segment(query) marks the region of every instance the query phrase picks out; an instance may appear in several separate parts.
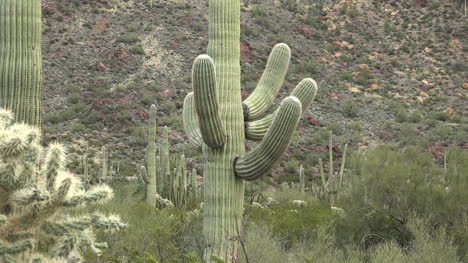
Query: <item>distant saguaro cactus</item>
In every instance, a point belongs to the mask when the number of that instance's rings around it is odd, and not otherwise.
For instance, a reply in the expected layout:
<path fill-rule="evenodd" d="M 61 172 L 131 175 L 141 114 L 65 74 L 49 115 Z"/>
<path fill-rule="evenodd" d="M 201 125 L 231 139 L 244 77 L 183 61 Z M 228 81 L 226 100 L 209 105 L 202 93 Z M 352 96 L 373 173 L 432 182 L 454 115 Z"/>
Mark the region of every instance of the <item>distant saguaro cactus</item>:
<path fill-rule="evenodd" d="M 41 0 L 0 0 L 0 107 L 13 111 L 17 121 L 40 127 L 42 116 L 41 110 L 42 104 L 42 66 L 41 43 Z"/>
<path fill-rule="evenodd" d="M 241 98 L 240 77 L 240 0 L 209 0 L 208 17 L 208 54 L 198 56 L 194 62 L 192 72 L 193 93 L 189 93 L 184 102 L 184 126 L 190 141 L 197 147 L 202 147 L 205 160 L 204 176 L 204 220 L 203 231 L 206 245 L 204 258 L 206 262 L 212 262 L 212 256 L 220 257 L 227 263 L 239 262 L 239 235 L 241 231 L 244 191 L 244 180 L 254 180 L 269 172 L 287 147 L 297 125 L 302 112 L 306 110 L 315 96 L 317 88 L 315 81 L 308 79 L 301 81 L 292 94 L 283 100 L 277 111 L 261 119 L 268 110 L 279 92 L 285 77 L 290 59 L 290 48 L 285 44 L 279 44 L 274 47 L 268 60 L 266 68 L 256 88 L 243 103 Z M 263 140 L 252 152 L 245 153 L 245 138 L 255 140 Z"/>

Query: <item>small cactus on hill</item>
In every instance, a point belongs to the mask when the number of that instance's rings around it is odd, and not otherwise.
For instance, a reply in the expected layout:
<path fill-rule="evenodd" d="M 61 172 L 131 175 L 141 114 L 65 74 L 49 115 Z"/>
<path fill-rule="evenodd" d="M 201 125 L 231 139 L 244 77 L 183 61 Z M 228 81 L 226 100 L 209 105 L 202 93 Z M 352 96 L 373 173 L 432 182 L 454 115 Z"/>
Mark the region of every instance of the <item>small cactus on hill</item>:
<path fill-rule="evenodd" d="M 333 172 L 333 135 L 331 131 L 329 133 L 329 161 L 328 176 L 325 175 L 323 164 L 322 160 L 319 157 L 319 168 L 320 174 L 321 186 L 314 184 L 311 187 L 312 192 L 317 198 L 324 199 L 329 199 L 333 206 L 335 198 L 342 186 L 344 182 L 344 170 L 346 161 L 346 157 L 348 145 L 345 143 L 340 168 L 338 175 Z"/>
<path fill-rule="evenodd" d="M 146 155 L 146 166 L 140 167 L 140 176 L 146 185 L 146 201 L 148 205 L 153 206 L 166 207 L 169 201 L 176 207 L 195 207 L 198 195 L 196 193 L 198 186 L 192 187 L 192 182 L 197 181 L 191 177 L 196 176 L 196 171 L 192 171 L 190 181 L 187 175 L 185 155 L 177 156 L 170 154 L 169 147 L 168 128 L 164 127 L 162 133 L 162 149 L 156 149 L 156 106 L 153 104 L 150 109 L 149 131 L 147 152 Z"/>
<path fill-rule="evenodd" d="M 107 216 L 100 214 L 85 215 L 77 217 L 69 217 L 60 213 L 61 209 L 67 207 L 74 207 L 84 204 L 106 202 L 113 197 L 113 190 L 108 185 L 96 185 L 85 191 L 79 178 L 65 170 L 66 157 L 64 147 L 59 144 L 50 144 L 40 170 L 39 167 L 42 148 L 39 142 L 40 138 L 39 130 L 25 124 L 15 124 L 13 114 L 8 111 L 0 109 L 0 262 L 18 263 L 43 262 L 83 262 L 78 250 L 83 247 L 89 247 L 96 255 L 101 255 L 101 249 L 106 247 L 105 243 L 96 243 L 92 233 L 92 229 L 117 229 L 125 226 L 117 216 Z M 53 240 L 54 248 L 46 255 L 32 253 L 41 235 L 45 235 Z"/>

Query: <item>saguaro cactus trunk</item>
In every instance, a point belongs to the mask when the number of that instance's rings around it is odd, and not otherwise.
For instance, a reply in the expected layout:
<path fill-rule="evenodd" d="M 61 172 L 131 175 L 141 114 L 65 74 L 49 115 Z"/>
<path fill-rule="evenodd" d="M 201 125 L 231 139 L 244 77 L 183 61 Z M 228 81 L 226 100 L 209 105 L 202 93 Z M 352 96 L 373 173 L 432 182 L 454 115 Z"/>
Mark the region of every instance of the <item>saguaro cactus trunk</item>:
<path fill-rule="evenodd" d="M 41 82 L 42 76 L 41 31 L 41 0 L 0 0 L 0 108 L 8 109 L 14 112 L 17 121 L 27 123 L 39 127 L 41 126 L 42 86 Z"/>
<path fill-rule="evenodd" d="M 156 151 L 156 106 L 153 104 L 150 109 L 150 116 L 148 134 L 148 145 L 146 157 L 147 171 L 148 180 L 146 201 L 148 205 L 152 206 L 156 206 L 157 182 L 157 175 L 156 171 L 157 167 L 156 162 L 157 164 Z"/>
<path fill-rule="evenodd" d="M 267 173 L 278 160 L 288 145 L 303 110 L 308 107 L 315 95 L 317 87 L 313 79 L 306 79 L 301 82 L 290 97 L 284 99 L 278 110 L 262 119 L 252 121 L 264 115 L 273 102 L 281 87 L 287 70 L 290 58 L 290 50 L 286 44 L 277 44 L 271 54 L 264 72 L 255 91 L 243 103 L 241 98 L 240 77 L 240 0 L 209 0 L 209 39 L 207 55 L 201 55 L 195 59 L 192 72 L 193 93 L 188 94 L 184 102 L 184 126 L 190 141 L 198 148 L 201 144 L 205 162 L 203 179 L 204 185 L 204 220 L 203 231 L 206 244 L 204 260 L 210 263 L 212 255 L 222 258 L 226 263 L 239 262 L 239 236 L 242 230 L 241 226 L 244 192 L 244 180 L 253 180 Z M 245 154 L 245 137 L 254 140 L 263 140 L 254 150 Z"/>

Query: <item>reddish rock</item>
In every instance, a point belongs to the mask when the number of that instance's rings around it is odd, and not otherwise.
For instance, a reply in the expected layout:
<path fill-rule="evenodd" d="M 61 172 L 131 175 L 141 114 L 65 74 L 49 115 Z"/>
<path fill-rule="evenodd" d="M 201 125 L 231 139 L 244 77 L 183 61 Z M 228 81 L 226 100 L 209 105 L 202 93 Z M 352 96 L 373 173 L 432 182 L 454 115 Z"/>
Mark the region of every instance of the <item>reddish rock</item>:
<path fill-rule="evenodd" d="M 109 71 L 110 69 L 110 68 L 106 66 L 101 62 L 100 61 L 96 67 L 96 70 L 99 71 Z"/>
<path fill-rule="evenodd" d="M 193 22 L 193 17 L 187 16 L 184 17 L 180 20 L 185 24 L 187 24 Z"/>
<path fill-rule="evenodd" d="M 296 26 L 296 30 L 301 34 L 305 36 L 310 38 L 311 37 L 314 35 L 315 31 L 314 29 L 308 26 L 304 25 L 301 25 L 297 27 Z"/>
<path fill-rule="evenodd" d="M 310 116 L 308 117 L 307 118 L 308 122 L 313 126 L 315 127 L 319 127 L 320 125 L 319 121 L 314 118 L 315 117 Z"/>
<path fill-rule="evenodd" d="M 103 32 L 106 28 L 106 24 L 112 21 L 111 20 L 111 19 L 104 18 L 102 17 L 98 17 L 95 25 L 94 25 L 92 29 L 92 33 L 99 34 Z"/>
<path fill-rule="evenodd" d="M 431 152 L 432 156 L 432 159 L 435 160 L 439 159 L 443 156 L 446 146 L 441 144 L 432 144 L 434 145 L 430 145 L 426 148 Z"/>
<path fill-rule="evenodd" d="M 163 91 L 162 90 L 161 95 L 165 98 L 170 98 L 168 97 L 172 96 L 173 92 L 171 89 L 167 89 Z"/>
<path fill-rule="evenodd" d="M 251 94 L 249 92 L 243 89 L 242 88 L 241 93 L 242 100 L 244 100 Z"/>
<path fill-rule="evenodd" d="M 328 147 L 327 149 L 326 145 L 322 146 L 316 146 L 312 147 L 312 151 L 317 152 L 323 153 L 327 153 L 328 151 Z"/>
<path fill-rule="evenodd" d="M 394 133 L 390 132 L 385 132 L 381 134 L 380 138 L 385 141 L 391 140 L 396 138 L 398 136 Z"/>
<path fill-rule="evenodd" d="M 249 43 L 245 40 L 241 40 L 240 43 L 240 60 L 242 61 L 246 61 L 250 60 L 253 56 L 252 55 L 253 48 L 251 47 L 250 43 Z"/>
<path fill-rule="evenodd" d="M 119 47 L 111 52 L 111 53 L 107 55 L 108 58 L 120 64 L 130 64 L 133 58 L 131 54 L 127 49 L 123 47 Z"/>
<path fill-rule="evenodd" d="M 114 100 L 110 99 L 101 99 L 93 101 L 91 109 L 96 110 L 97 110 L 104 107 L 109 107 L 114 105 L 117 103 Z"/>

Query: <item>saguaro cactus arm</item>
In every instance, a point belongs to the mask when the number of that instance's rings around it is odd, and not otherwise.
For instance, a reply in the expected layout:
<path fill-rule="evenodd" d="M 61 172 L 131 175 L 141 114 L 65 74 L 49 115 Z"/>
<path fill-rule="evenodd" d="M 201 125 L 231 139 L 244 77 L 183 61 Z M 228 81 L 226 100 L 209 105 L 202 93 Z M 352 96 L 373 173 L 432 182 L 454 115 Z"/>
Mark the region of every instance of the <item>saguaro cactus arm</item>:
<path fill-rule="evenodd" d="M 235 174 L 239 177 L 246 180 L 253 180 L 258 178 L 268 172 L 279 159 L 289 144 L 291 138 L 297 126 L 302 110 L 302 106 L 300 102 L 296 97 L 290 96 L 283 100 L 281 104 L 269 131 L 267 133 L 261 143 L 252 151 L 235 161 Z"/>
<path fill-rule="evenodd" d="M 278 94 L 283 82 L 288 69 L 289 61 L 290 63 L 291 52 L 288 46 L 283 43 L 275 45 L 268 60 L 267 65 L 256 88 L 250 96 L 243 102 L 248 107 L 244 107 L 244 111 L 248 110 L 247 115 L 245 111 L 244 113 L 248 120 L 253 119 L 257 119 L 263 115 L 269 108 Z"/>
<path fill-rule="evenodd" d="M 314 80 L 310 78 L 306 78 L 299 83 L 294 90 L 291 95 L 298 98 L 302 105 L 302 112 L 305 112 L 315 97 L 317 92 L 317 85 Z M 261 119 L 254 121 L 246 123 L 246 138 L 252 140 L 258 141 L 262 139 L 265 135 L 270 127 L 278 110 L 268 115 Z"/>
<path fill-rule="evenodd" d="M 184 129 L 187 135 L 190 142 L 196 147 L 200 149 L 203 145 L 203 141 L 199 126 L 198 117 L 196 116 L 196 112 L 194 107 L 193 92 L 190 92 L 186 97 L 184 101 L 183 112 L 182 114 L 183 118 Z"/>
<path fill-rule="evenodd" d="M 147 174 L 145 166 L 141 166 L 139 170 L 139 174 L 141 179 L 144 183 L 149 184 L 150 181 L 149 180 L 147 176 Z"/>
<path fill-rule="evenodd" d="M 226 132 L 224 127 L 223 127 L 219 113 L 219 106 L 216 83 L 215 68 L 213 60 L 207 55 L 200 55 L 194 61 L 192 74 L 193 78 L 194 101 L 195 107 L 199 122 L 201 134 L 204 141 L 209 147 L 216 149 L 222 147 L 226 140 Z"/>

